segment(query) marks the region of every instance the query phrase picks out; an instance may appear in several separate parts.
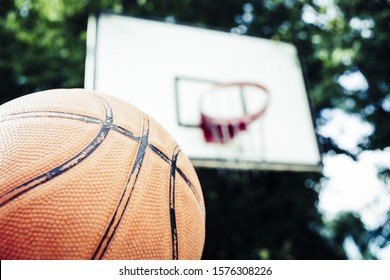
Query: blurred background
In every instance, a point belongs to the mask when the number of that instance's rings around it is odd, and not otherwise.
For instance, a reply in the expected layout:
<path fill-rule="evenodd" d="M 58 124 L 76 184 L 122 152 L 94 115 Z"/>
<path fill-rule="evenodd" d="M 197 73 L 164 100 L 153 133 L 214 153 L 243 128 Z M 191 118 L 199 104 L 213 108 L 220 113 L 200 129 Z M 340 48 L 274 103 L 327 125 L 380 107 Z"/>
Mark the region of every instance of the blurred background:
<path fill-rule="evenodd" d="M 204 193 L 207 213 L 206 241 L 203 259 L 390 259 L 390 20 L 390 0 L 313 0 L 245 0 L 208 1 L 204 0 L 138 0 L 134 1 L 116 0 L 0 0 L 0 104 L 25 94 L 52 88 L 83 87 L 85 66 L 87 21 L 90 14 L 105 11 L 143 18 L 183 24 L 293 43 L 298 48 L 306 76 L 309 94 L 314 104 L 316 129 L 322 149 L 323 173 L 307 173 L 264 171 L 240 171 L 197 169 Z"/>

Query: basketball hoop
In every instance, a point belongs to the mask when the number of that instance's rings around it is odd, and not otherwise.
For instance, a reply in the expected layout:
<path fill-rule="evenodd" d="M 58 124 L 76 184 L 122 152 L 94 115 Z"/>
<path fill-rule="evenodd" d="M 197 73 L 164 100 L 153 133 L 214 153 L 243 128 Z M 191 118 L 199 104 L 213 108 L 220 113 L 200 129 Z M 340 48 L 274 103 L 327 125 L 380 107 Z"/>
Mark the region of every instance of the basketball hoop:
<path fill-rule="evenodd" d="M 200 109 L 201 113 L 201 121 L 200 126 L 203 132 L 205 141 L 209 143 L 219 143 L 223 144 L 230 141 L 239 133 L 246 130 L 250 124 L 264 114 L 269 102 L 269 92 L 265 87 L 259 84 L 250 82 L 236 82 L 232 83 L 219 84 L 210 91 L 206 92 L 201 99 Z M 241 101 L 241 116 L 232 116 L 235 112 L 228 112 L 224 114 L 218 114 L 217 112 L 223 105 L 219 102 L 214 99 L 220 100 L 229 99 L 229 96 L 223 96 L 224 90 L 229 88 L 239 93 Z M 253 102 L 246 100 L 246 90 L 251 89 L 251 93 L 262 96 L 263 101 L 258 104 L 247 104 Z M 215 94 L 218 94 L 217 98 L 213 98 L 215 102 L 210 102 L 212 108 L 206 112 L 205 107 L 205 99 Z M 248 105 L 252 105 L 252 110 L 248 110 Z M 257 98 L 252 98 L 252 100 Z"/>

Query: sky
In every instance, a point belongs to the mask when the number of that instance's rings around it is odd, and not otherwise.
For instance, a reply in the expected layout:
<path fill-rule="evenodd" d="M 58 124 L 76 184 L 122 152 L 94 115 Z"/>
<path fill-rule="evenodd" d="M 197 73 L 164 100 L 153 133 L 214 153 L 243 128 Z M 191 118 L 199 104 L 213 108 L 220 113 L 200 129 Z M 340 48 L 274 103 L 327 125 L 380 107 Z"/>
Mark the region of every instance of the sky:
<path fill-rule="evenodd" d="M 380 150 L 361 150 L 358 144 L 367 142 L 367 137 L 376 132 L 374 127 L 356 114 L 347 113 L 340 109 L 326 109 L 321 112 L 322 117 L 326 120 L 325 124 L 318 127 L 317 133 L 323 136 L 332 138 L 339 147 L 357 155 L 357 160 L 355 161 L 347 155 L 330 153 L 323 155 L 323 162 L 324 166 L 323 173 L 327 180 L 321 181 L 320 199 L 318 207 L 323 214 L 325 219 L 330 220 L 334 218 L 343 211 L 350 211 L 359 214 L 363 223 L 368 230 L 372 230 L 385 222 L 387 212 L 390 208 L 390 188 L 389 183 L 379 179 L 377 175 L 379 168 L 390 168 L 390 147 Z M 367 82 L 361 72 L 342 75 L 339 79 L 339 84 L 346 89 L 351 91 L 367 89 Z M 350 258 L 358 260 L 361 256 L 352 238 L 345 240 L 344 245 Z M 384 249 L 371 245 L 372 252 L 382 259 L 390 259 L 390 246 Z"/>
<path fill-rule="evenodd" d="M 317 129 L 317 134 L 333 139 L 339 147 L 358 156 L 356 161 L 346 155 L 330 153 L 323 155 L 323 162 L 324 166 L 323 173 L 327 179 L 321 181 L 321 186 L 319 196 L 320 201 L 318 207 L 323 214 L 325 219 L 330 220 L 334 218 L 340 213 L 346 211 L 357 212 L 368 231 L 384 223 L 387 212 L 390 208 L 390 182 L 381 181 L 377 176 L 378 168 L 390 168 L 390 147 L 383 150 L 362 150 L 358 145 L 367 143 L 369 136 L 376 132 L 372 125 L 365 121 L 357 114 L 348 113 L 340 109 L 327 109 L 322 111 L 321 115 L 326 121 L 324 125 L 320 125 Z M 307 23 L 319 26 L 325 25 L 340 14 L 333 0 L 314 0 L 312 4 L 323 8 L 323 13 L 318 13 L 311 5 L 305 5 L 301 18 Z M 337 82 L 348 92 L 367 91 L 369 87 L 368 82 L 360 71 L 355 69 L 338 77 Z M 363 19 L 357 16 L 349 22 L 350 27 L 360 32 L 361 38 L 369 38 L 373 36 L 372 28 L 376 25 L 372 19 Z M 352 237 L 345 239 L 344 244 L 348 257 L 352 259 L 358 259 L 362 257 Z M 371 245 L 371 250 L 379 259 L 390 259 L 390 246 L 384 249 Z M 390 96 L 386 96 L 381 105 L 385 111 L 390 111 Z M 374 110 L 374 107 L 367 106 L 366 110 Z M 351 98 L 346 102 L 354 102 Z M 354 104 L 345 104 L 347 107 Z"/>

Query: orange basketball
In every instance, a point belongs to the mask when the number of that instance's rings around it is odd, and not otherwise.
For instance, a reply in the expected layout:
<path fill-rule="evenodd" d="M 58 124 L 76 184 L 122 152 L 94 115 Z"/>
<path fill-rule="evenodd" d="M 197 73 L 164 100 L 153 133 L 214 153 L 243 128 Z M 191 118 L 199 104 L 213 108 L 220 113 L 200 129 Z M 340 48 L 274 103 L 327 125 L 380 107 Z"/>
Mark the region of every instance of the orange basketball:
<path fill-rule="evenodd" d="M 190 162 L 170 135 L 153 119 L 130 104 L 109 96 L 81 89 L 57 89 L 27 95 L 0 106 L 0 259 L 200 259 L 205 239 L 205 211 L 202 191 L 196 174 Z"/>

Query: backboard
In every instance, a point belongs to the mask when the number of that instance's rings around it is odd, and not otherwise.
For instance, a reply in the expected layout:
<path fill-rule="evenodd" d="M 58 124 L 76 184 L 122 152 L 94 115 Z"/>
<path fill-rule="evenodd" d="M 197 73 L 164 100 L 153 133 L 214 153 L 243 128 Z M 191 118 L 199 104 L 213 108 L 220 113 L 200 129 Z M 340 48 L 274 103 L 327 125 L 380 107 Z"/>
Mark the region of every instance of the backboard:
<path fill-rule="evenodd" d="M 150 115 L 164 126 L 177 142 L 196 167 L 312 171 L 319 170 L 321 160 L 300 64 L 295 46 L 286 43 L 163 22 L 158 22 L 111 14 L 101 14 L 97 16 L 91 16 L 88 23 L 87 50 L 85 81 L 85 87 L 112 95 L 128 101 Z M 227 140 L 213 141 L 211 135 L 208 139 L 202 127 L 202 121 L 205 116 L 222 124 L 217 132 L 224 136 L 223 131 L 234 132 Z M 242 120 L 248 120 L 252 116 L 251 121 L 244 125 Z"/>

